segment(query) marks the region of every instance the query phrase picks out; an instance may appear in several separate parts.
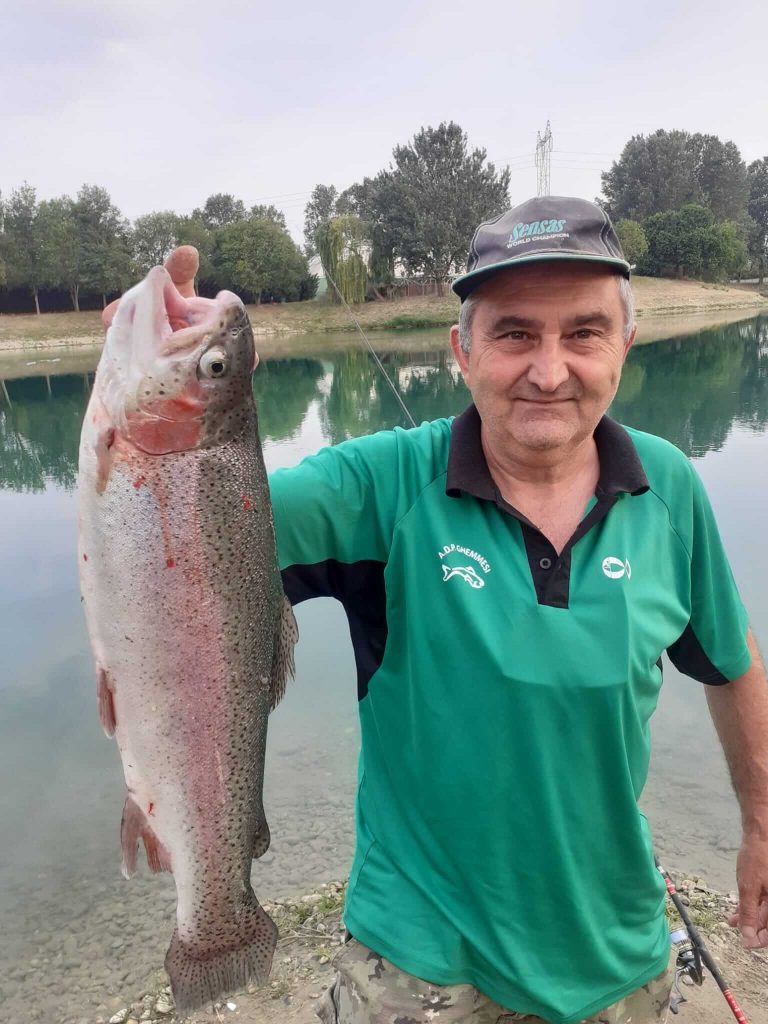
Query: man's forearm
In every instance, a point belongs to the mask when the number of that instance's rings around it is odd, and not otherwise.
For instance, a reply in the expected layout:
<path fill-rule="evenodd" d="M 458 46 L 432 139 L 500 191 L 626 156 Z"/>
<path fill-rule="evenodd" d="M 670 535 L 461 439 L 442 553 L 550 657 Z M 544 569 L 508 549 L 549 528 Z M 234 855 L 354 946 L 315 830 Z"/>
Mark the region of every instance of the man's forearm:
<path fill-rule="evenodd" d="M 763 664 L 753 636 L 749 630 L 747 640 L 752 656 L 752 665 L 744 675 L 726 685 L 706 687 L 708 705 L 729 766 L 731 777 L 741 808 L 744 833 L 755 833 L 768 841 L 768 682 Z"/>

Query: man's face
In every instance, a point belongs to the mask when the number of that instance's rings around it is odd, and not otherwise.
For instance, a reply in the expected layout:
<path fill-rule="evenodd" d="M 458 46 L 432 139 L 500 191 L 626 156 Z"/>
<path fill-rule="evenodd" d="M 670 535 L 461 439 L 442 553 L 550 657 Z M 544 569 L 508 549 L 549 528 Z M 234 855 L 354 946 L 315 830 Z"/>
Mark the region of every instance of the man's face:
<path fill-rule="evenodd" d="M 623 362 L 635 335 L 624 341 L 624 309 L 619 292 L 617 276 L 607 268 L 587 264 L 547 262 L 501 271 L 475 290 L 470 353 L 461 351 L 457 326 L 451 329 L 452 347 L 482 419 L 486 441 L 504 452 L 559 450 L 566 452 L 591 435 L 617 391 Z"/>

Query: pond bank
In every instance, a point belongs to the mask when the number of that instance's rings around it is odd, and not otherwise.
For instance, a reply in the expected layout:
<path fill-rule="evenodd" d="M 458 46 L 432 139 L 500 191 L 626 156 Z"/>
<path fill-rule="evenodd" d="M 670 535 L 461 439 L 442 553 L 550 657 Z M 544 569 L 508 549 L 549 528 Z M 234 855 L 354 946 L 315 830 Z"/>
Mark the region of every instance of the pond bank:
<path fill-rule="evenodd" d="M 190 1024 L 316 1024 L 313 1005 L 333 979 L 332 957 L 344 939 L 340 916 L 345 884 L 333 881 L 304 896 L 265 904 L 280 928 L 280 938 L 269 983 L 260 989 L 253 986 L 216 1007 L 213 1013 L 197 1013 L 185 1020 Z M 743 949 L 736 933 L 723 921 L 736 903 L 733 897 L 713 891 L 702 879 L 681 877 L 677 887 L 706 943 L 752 1024 L 768 1024 L 768 953 Z M 173 1012 L 172 999 L 163 971 L 156 972 L 143 992 L 114 997 L 100 1005 L 92 1016 L 84 1016 L 80 1024 L 182 1024 Z M 707 974 L 703 987 L 684 987 L 687 1001 L 680 1006 L 679 1020 L 696 1024 L 720 1024 L 728 1019 L 729 1010 L 713 979 Z M 670 926 L 677 927 L 680 920 L 671 915 Z"/>
<path fill-rule="evenodd" d="M 736 287 L 699 282 L 635 277 L 633 281 L 639 323 L 651 317 L 673 317 L 706 314 L 746 318 L 768 307 L 768 299 L 749 287 Z M 100 311 L 0 315 L 0 352 L 84 345 L 98 345 L 102 339 Z M 278 339 L 285 336 L 355 331 L 354 324 L 343 308 L 318 301 L 248 306 L 256 339 Z M 458 308 L 457 298 L 451 292 L 443 297 L 430 296 L 379 302 L 370 302 L 352 308 L 365 330 L 396 332 L 400 330 L 445 327 L 455 322 Z"/>

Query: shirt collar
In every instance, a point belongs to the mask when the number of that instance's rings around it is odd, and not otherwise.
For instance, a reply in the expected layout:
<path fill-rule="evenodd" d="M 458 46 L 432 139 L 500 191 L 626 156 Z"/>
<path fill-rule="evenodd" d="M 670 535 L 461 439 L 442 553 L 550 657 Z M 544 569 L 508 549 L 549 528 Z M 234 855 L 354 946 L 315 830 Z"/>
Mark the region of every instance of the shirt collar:
<path fill-rule="evenodd" d="M 449 497 L 459 497 L 464 493 L 483 499 L 495 501 L 498 493 L 496 485 L 490 473 L 482 447 L 480 434 L 481 420 L 474 403 L 453 421 L 445 490 Z M 619 423 L 604 415 L 595 429 L 594 435 L 600 463 L 600 475 L 597 487 L 597 496 L 624 492 L 634 495 L 642 494 L 649 489 L 649 484 L 636 448 L 626 430 Z"/>

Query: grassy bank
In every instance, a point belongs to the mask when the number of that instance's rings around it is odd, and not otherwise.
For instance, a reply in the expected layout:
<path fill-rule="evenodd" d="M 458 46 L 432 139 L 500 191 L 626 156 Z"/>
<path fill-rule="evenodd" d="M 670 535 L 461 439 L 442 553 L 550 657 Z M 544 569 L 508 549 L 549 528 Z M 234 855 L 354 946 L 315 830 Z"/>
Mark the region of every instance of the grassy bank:
<path fill-rule="evenodd" d="M 638 318 L 709 313 L 745 310 L 744 315 L 768 306 L 768 297 L 762 297 L 753 289 L 685 281 L 637 277 L 633 279 Z M 99 311 L 42 314 L 0 315 L 0 350 L 8 351 L 96 343 L 101 340 L 102 331 Z M 376 331 L 396 331 L 447 326 L 456 321 L 458 306 L 456 297 L 451 293 L 441 297 L 434 296 L 366 303 L 352 308 L 364 329 Z M 250 306 L 249 312 L 256 335 L 263 337 L 352 331 L 355 327 L 345 309 L 320 301 L 276 305 Z"/>
<path fill-rule="evenodd" d="M 344 894 L 344 883 L 333 882 L 303 897 L 265 904 L 279 928 L 280 938 L 269 983 L 260 989 L 253 986 L 217 1007 L 213 1013 L 199 1012 L 187 1019 L 187 1024 L 220 1024 L 228 1020 L 251 1024 L 317 1024 L 312 1006 L 333 978 L 331 958 L 344 939 L 340 918 Z M 700 878 L 683 878 L 677 885 L 693 919 L 753 1024 L 768 1024 L 766 1007 L 768 956 L 765 952 L 744 950 L 735 932 L 724 923 L 736 900 L 712 890 Z M 141 995 L 121 1002 L 119 995 L 102 1007 L 102 1013 L 94 1015 L 95 1024 L 137 1024 L 141 1021 L 172 1024 L 177 1021 L 164 971 L 158 970 Z M 703 988 L 683 988 L 688 1001 L 680 1007 L 680 1020 L 695 1024 L 720 1024 L 728 1018 L 728 1008 L 713 979 L 707 975 Z M 670 912 L 670 928 L 679 927 L 680 921 Z"/>

